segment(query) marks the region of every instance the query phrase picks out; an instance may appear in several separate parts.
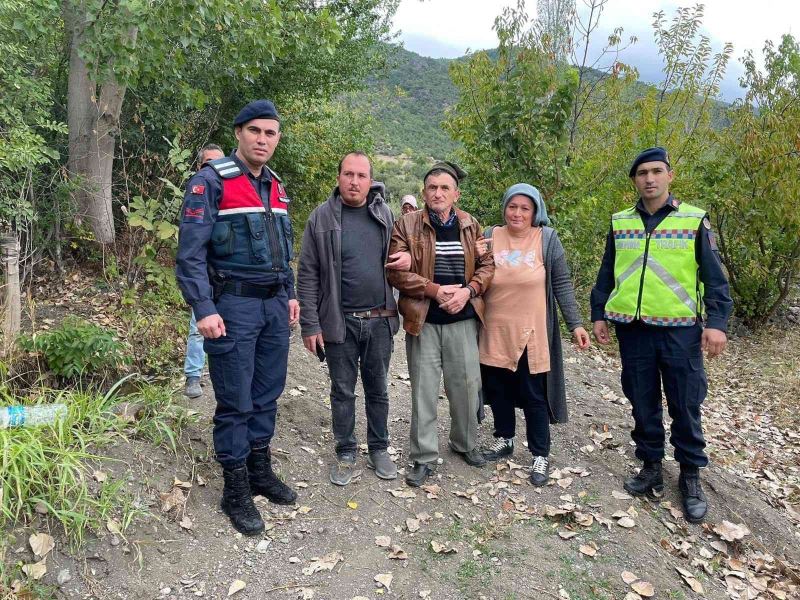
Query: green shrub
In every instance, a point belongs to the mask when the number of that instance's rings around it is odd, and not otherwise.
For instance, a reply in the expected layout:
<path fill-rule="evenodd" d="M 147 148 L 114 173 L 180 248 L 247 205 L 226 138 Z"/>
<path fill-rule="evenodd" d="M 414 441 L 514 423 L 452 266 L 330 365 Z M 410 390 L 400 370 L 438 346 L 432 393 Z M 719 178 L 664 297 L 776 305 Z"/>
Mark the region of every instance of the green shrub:
<path fill-rule="evenodd" d="M 130 363 L 131 359 L 126 353 L 123 345 L 111 331 L 97 325 L 72 317 L 67 317 L 58 329 L 29 336 L 22 336 L 19 341 L 22 348 L 27 351 L 39 353 L 45 360 L 49 369 L 61 378 L 73 379 L 88 374 L 104 374 L 110 371 L 114 371 Z"/>
<path fill-rule="evenodd" d="M 104 459 L 98 450 L 122 437 L 126 423 L 110 412 L 119 399 L 117 392 L 124 379 L 104 394 L 92 392 L 43 390 L 35 397 L 29 399 L 25 404 L 42 404 L 63 403 L 69 407 L 65 418 L 44 426 L 0 429 L 0 528 L 26 521 L 45 507 L 49 517 L 61 524 L 70 541 L 80 544 L 87 531 L 100 531 L 112 517 L 124 530 L 141 511 L 124 488 L 125 480 L 110 478 L 106 481 L 93 481 L 93 466 Z"/>

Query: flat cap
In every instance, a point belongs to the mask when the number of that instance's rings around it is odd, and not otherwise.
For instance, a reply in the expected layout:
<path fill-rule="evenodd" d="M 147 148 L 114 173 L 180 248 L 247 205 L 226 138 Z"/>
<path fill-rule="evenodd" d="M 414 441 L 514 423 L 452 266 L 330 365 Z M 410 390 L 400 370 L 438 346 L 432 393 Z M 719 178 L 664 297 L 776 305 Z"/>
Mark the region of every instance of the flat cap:
<path fill-rule="evenodd" d="M 458 185 L 459 183 L 467 177 L 467 173 L 457 165 L 455 163 L 447 161 L 439 161 L 434 164 L 425 174 L 423 178 L 423 183 L 431 173 L 435 171 L 443 171 L 451 175 L 455 180 Z"/>
<path fill-rule="evenodd" d="M 273 102 L 265 99 L 260 99 L 251 102 L 242 108 L 235 118 L 233 124 L 234 127 L 241 125 L 251 120 L 259 118 L 276 120 L 280 121 L 278 113 Z"/>
<path fill-rule="evenodd" d="M 648 162 L 654 162 L 658 161 L 663 162 L 667 165 L 668 169 L 671 169 L 668 153 L 666 149 L 662 147 L 652 147 L 642 151 L 642 152 L 636 157 L 631 166 L 629 173 L 629 177 L 634 177 L 637 168 L 640 164 Z"/>

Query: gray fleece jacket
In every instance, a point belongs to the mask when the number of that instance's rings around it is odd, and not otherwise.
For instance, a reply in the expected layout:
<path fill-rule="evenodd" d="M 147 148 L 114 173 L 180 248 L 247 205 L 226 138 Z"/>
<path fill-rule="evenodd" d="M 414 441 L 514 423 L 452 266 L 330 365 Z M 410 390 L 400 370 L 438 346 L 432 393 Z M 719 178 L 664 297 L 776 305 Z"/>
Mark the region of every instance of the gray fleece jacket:
<path fill-rule="evenodd" d="M 342 232 L 341 223 L 342 202 L 337 186 L 326 201 L 312 211 L 306 223 L 298 266 L 297 295 L 301 307 L 300 317 L 301 335 L 305 337 L 322 333 L 325 343 L 344 343 L 346 333 L 344 315 L 341 306 L 341 236 L 348 234 Z M 363 250 L 383 253 L 386 262 L 394 218 L 390 209 L 384 200 L 385 188 L 383 183 L 373 181 L 367 198 L 369 214 L 381 225 L 384 243 L 382 248 Z M 392 290 L 384 276 L 385 298 L 385 308 L 396 310 L 397 306 Z M 393 335 L 399 330 L 399 317 L 389 318 Z"/>

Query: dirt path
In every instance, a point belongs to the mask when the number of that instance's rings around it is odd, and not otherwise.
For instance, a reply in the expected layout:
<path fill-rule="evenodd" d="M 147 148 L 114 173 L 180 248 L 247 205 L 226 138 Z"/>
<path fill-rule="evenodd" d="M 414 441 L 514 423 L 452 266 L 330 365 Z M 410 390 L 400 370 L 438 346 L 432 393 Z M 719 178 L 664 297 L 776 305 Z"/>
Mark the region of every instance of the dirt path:
<path fill-rule="evenodd" d="M 298 506 L 287 508 L 258 502 L 269 529 L 261 538 L 249 539 L 233 532 L 218 507 L 222 481 L 210 447 L 212 400 L 210 386 L 196 405 L 202 416 L 198 427 L 191 429 L 178 456 L 138 442 L 115 447 L 105 468 L 113 478 L 127 478 L 130 492 L 139 497 L 154 515 L 132 525 L 122 537 L 106 533 L 72 555 L 61 543 L 51 555 L 45 583 L 54 583 L 57 572 L 67 568 L 73 577 L 57 589 L 61 598 L 225 598 L 237 579 L 246 585 L 232 598 L 406 598 L 579 599 L 624 598 L 636 588 L 646 598 L 650 582 L 657 598 L 700 598 L 688 585 L 702 586 L 706 598 L 798 598 L 797 580 L 789 569 L 800 560 L 800 528 L 790 517 L 792 495 L 785 507 L 753 478 L 745 479 L 732 461 L 721 461 L 704 472 L 711 508 L 706 526 L 688 525 L 678 514 L 677 463 L 666 463 L 667 490 L 661 504 L 632 499 L 622 493 L 622 480 L 636 465 L 629 440 L 630 410 L 620 391 L 617 361 L 595 350 L 582 355 L 566 349 L 570 423 L 553 428 L 552 481 L 545 489 L 534 489 L 526 480 L 530 457 L 521 442 L 512 461 L 475 470 L 447 450 L 447 403 L 440 401 L 440 440 L 443 462 L 427 490 L 412 490 L 401 480 L 379 481 L 360 458 L 361 476 L 344 489 L 329 484 L 327 477 L 333 446 L 330 432 L 327 371 L 304 350 L 293 335 L 287 391 L 281 401 L 274 450 L 283 475 L 299 493 Z M 402 334 L 396 339 L 391 371 L 391 436 L 399 467 L 407 464 L 410 399 Z M 710 453 L 718 460 L 738 443 L 743 451 L 758 440 L 732 442 L 725 429 L 710 425 Z M 707 417 L 730 420 L 737 412 L 714 395 L 726 382 L 715 381 L 706 408 Z M 189 496 L 182 510 L 162 513 L 160 495 L 171 491 L 176 478 Z M 713 528 L 724 521 L 747 524 L 751 532 L 742 542 L 723 542 Z M 30 530 L 18 529 L 14 560 L 29 560 L 25 541 Z M 790 487 L 796 481 L 798 453 L 786 464 Z M 362 409 L 356 426 L 361 442 L 366 440 Z M 483 440 L 491 438 L 491 416 L 480 429 Z M 525 426 L 519 414 L 518 433 Z M 640 579 L 632 582 L 625 570 Z"/>

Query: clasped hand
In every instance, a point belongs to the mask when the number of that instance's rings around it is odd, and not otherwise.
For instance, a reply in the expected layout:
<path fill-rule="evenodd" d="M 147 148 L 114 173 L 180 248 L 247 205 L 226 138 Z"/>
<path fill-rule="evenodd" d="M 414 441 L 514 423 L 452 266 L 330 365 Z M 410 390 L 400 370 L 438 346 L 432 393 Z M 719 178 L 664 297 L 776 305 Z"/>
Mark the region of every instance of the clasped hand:
<path fill-rule="evenodd" d="M 457 314 L 463 309 L 470 297 L 470 287 L 462 287 L 459 285 L 454 284 L 452 285 L 442 285 L 440 286 L 435 299 L 438 302 L 441 309 L 450 314 Z"/>

